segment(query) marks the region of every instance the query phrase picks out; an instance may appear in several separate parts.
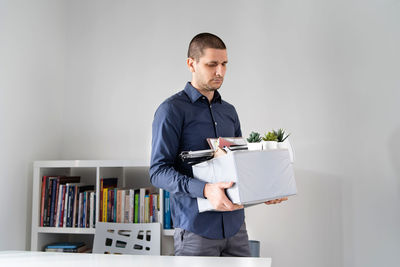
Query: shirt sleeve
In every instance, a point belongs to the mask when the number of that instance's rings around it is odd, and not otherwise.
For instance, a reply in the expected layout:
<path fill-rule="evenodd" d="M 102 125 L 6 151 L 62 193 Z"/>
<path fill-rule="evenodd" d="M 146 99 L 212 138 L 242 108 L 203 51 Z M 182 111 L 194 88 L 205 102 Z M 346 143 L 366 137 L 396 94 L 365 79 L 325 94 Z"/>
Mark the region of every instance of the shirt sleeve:
<path fill-rule="evenodd" d="M 240 121 L 237 113 L 235 108 L 234 107 L 235 117 L 235 137 L 242 137 L 241 127 L 240 125 Z"/>
<path fill-rule="evenodd" d="M 152 127 L 152 147 L 150 169 L 150 180 L 153 185 L 174 194 L 179 193 L 187 194 L 191 197 L 195 198 L 199 197 L 204 199 L 204 187 L 206 183 L 198 179 L 187 176 L 175 170 L 174 164 L 179 152 L 179 143 L 181 135 L 183 123 L 183 117 L 176 108 L 173 108 L 170 103 L 164 102 L 157 110 L 154 116 Z"/>

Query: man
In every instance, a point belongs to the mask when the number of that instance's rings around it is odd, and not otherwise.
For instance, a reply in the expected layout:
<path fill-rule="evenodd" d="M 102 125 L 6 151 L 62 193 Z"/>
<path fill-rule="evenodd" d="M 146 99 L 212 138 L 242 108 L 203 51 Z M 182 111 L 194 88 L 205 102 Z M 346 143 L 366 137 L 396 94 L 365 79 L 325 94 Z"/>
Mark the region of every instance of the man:
<path fill-rule="evenodd" d="M 191 166 L 184 163 L 178 157 L 181 151 L 190 151 L 201 150 L 209 148 L 206 138 L 215 137 L 242 137 L 239 119 L 235 109 L 232 105 L 224 101 L 217 90 L 222 86 L 228 60 L 225 43 L 218 37 L 209 33 L 202 33 L 195 36 L 190 43 L 188 52 L 187 65 L 192 74 L 192 80 L 186 84 L 184 89 L 166 100 L 159 106 L 154 117 L 152 133 L 152 150 L 150 172 L 152 184 L 170 192 L 171 196 L 171 210 L 175 232 L 174 237 L 175 255 L 220 256 L 250 256 L 247 232 L 244 220 L 244 213 L 243 206 L 233 204 L 226 196 L 225 189 L 232 186 L 233 182 L 214 183 L 206 183 L 193 177 Z M 217 211 L 199 213 L 196 197 L 208 199 Z M 275 204 L 287 199 L 265 202 L 269 204 Z"/>

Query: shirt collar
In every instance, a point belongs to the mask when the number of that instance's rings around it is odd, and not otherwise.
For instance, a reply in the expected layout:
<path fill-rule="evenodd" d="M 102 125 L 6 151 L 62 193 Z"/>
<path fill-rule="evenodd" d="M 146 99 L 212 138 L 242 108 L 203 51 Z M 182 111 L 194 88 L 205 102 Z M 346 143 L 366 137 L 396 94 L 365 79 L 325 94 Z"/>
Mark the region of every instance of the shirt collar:
<path fill-rule="evenodd" d="M 197 89 L 192 86 L 190 82 L 187 82 L 187 83 L 184 89 L 185 93 L 187 94 L 193 104 L 195 102 L 201 97 L 203 97 L 203 96 Z M 220 104 L 222 100 L 221 97 L 221 96 L 217 90 L 215 91 L 214 92 L 214 96 L 211 102 L 216 102 L 217 100 Z"/>

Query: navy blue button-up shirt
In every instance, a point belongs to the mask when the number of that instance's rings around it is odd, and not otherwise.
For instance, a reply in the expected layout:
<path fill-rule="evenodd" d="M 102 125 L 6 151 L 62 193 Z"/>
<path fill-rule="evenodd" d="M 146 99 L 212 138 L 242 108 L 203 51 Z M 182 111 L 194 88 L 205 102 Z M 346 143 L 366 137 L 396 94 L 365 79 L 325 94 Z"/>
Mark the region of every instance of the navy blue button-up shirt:
<path fill-rule="evenodd" d="M 199 213 L 196 198 L 204 198 L 203 192 L 205 183 L 193 177 L 192 169 L 190 165 L 183 163 L 179 157 L 180 152 L 201 150 L 210 148 L 205 138 L 230 137 L 241 137 L 241 132 L 239 119 L 235 109 L 232 105 L 222 100 L 220 95 L 216 90 L 213 99 L 210 104 L 208 99 L 197 90 L 188 82 L 184 89 L 164 101 L 159 107 L 155 113 L 152 129 L 152 148 L 150 172 L 151 182 L 154 186 L 161 188 L 170 192 L 172 216 L 174 227 L 182 228 L 202 236 L 213 239 L 221 239 L 231 237 L 238 232 L 244 220 L 244 209 L 228 212 L 211 211 Z"/>

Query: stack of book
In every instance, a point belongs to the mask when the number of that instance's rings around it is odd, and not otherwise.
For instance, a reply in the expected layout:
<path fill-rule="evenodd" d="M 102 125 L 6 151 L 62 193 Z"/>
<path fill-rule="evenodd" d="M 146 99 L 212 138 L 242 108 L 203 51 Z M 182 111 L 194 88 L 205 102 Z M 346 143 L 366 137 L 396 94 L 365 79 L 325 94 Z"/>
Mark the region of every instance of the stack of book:
<path fill-rule="evenodd" d="M 95 224 L 95 198 L 94 185 L 84 185 L 80 183 L 80 177 L 78 176 L 69 177 L 63 176 L 43 176 L 42 179 L 41 202 L 40 215 L 40 226 L 45 227 L 70 227 L 93 228 Z"/>
<path fill-rule="evenodd" d="M 46 252 L 60 252 L 79 253 L 89 253 L 92 251 L 82 242 L 64 242 L 60 243 L 53 243 L 46 246 L 45 249 Z"/>
<path fill-rule="evenodd" d="M 100 181 L 100 221 L 105 222 L 130 223 L 146 223 L 159 222 L 159 194 L 157 193 L 155 188 L 146 188 L 134 189 L 118 188 L 118 178 L 102 178 Z"/>

